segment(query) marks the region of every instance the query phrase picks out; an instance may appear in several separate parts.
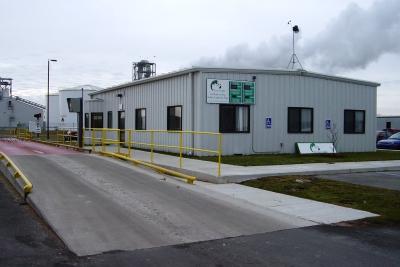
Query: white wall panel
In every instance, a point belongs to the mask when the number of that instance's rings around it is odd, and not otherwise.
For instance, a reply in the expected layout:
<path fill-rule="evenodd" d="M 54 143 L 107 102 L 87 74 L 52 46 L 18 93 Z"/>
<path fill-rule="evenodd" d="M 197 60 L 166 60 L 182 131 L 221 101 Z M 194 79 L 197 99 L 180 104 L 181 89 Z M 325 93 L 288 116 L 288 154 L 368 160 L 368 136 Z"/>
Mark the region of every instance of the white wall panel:
<path fill-rule="evenodd" d="M 381 130 L 387 128 L 386 126 L 389 121 L 391 127 L 390 128 L 396 129 L 400 129 L 400 117 L 398 116 L 380 116 L 378 117 L 377 118 L 377 125 L 376 130 Z"/>

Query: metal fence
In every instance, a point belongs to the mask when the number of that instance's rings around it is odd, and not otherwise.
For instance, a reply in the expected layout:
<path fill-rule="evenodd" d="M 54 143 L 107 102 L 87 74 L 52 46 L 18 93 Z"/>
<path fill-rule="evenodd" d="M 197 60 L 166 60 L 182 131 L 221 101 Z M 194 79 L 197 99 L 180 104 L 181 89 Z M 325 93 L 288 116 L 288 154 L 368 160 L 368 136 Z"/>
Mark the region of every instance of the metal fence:
<path fill-rule="evenodd" d="M 107 145 L 113 145 L 117 146 L 117 153 L 121 153 L 121 148 L 127 148 L 127 156 L 131 158 L 131 148 L 147 149 L 150 153 L 150 162 L 153 163 L 153 151 L 160 150 L 167 148 L 172 152 L 175 152 L 179 154 L 179 167 L 182 168 L 182 163 L 183 153 L 192 154 L 195 152 L 202 152 L 212 154 L 218 156 L 218 176 L 220 176 L 221 155 L 222 147 L 222 134 L 213 132 L 180 131 L 154 130 L 127 130 L 104 128 L 85 128 L 83 139 L 86 143 L 90 143 L 92 146 L 92 151 L 96 151 L 96 146 L 101 146 L 101 152 L 107 152 Z M 208 149 L 201 147 L 188 146 L 184 140 L 185 136 L 189 135 L 203 135 L 216 138 L 216 142 L 210 142 L 218 145 L 213 149 Z M 160 138 L 156 140 L 155 135 L 168 135 L 168 142 L 166 142 L 167 138 Z"/>

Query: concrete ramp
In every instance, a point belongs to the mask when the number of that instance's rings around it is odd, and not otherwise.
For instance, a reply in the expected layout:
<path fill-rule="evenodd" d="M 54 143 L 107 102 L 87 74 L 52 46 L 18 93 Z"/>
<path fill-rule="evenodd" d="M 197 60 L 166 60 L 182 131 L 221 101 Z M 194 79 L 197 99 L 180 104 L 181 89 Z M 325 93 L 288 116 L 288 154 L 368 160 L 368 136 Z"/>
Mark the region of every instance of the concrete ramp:
<path fill-rule="evenodd" d="M 71 154 L 63 155 L 13 156 L 14 160 L 28 175 L 35 188 L 27 198 L 31 204 L 73 252 L 80 256 L 97 254 L 115 250 L 131 250 L 179 244 L 261 233 L 312 225 L 316 223 L 250 205 L 236 204 L 236 200 L 198 185 L 190 185 L 183 181 L 179 181 L 120 162 L 95 155 Z"/>

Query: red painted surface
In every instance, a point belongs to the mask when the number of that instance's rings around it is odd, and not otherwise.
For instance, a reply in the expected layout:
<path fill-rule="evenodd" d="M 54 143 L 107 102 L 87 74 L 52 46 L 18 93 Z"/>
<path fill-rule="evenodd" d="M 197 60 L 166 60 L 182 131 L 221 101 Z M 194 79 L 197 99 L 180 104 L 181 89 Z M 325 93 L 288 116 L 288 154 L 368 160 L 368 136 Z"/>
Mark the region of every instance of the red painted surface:
<path fill-rule="evenodd" d="M 11 138 L 0 138 L 0 152 L 2 152 L 8 156 L 21 155 L 34 155 L 57 154 L 75 154 L 80 152 L 69 149 L 62 147 L 58 147 L 32 142 L 27 141 L 23 141 Z"/>

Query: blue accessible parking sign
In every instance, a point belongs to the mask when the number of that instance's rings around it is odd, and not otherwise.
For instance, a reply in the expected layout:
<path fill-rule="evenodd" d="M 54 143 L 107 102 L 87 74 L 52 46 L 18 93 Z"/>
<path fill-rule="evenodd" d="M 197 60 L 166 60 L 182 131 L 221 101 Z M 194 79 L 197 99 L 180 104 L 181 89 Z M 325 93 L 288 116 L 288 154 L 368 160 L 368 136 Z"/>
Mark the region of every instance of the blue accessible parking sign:
<path fill-rule="evenodd" d="M 272 124 L 272 118 L 266 118 L 266 128 L 271 128 Z"/>
<path fill-rule="evenodd" d="M 326 120 L 325 125 L 326 129 L 331 129 L 331 120 Z"/>

